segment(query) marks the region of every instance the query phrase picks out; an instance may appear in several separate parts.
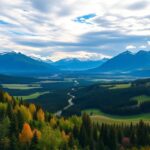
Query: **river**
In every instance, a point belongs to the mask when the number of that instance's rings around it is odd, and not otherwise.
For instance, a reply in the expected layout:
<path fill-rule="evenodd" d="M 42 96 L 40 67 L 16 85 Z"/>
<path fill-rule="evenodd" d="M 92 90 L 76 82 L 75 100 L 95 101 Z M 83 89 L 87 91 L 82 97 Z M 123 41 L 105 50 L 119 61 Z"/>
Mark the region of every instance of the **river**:
<path fill-rule="evenodd" d="M 68 105 L 67 105 L 63 108 L 55 113 L 55 116 L 61 116 L 63 111 L 68 109 L 74 105 L 73 100 L 74 98 L 75 100 L 75 96 L 72 94 L 71 93 L 75 91 L 75 87 L 79 85 L 79 82 L 76 80 L 74 80 L 74 87 L 70 90 L 71 91 L 66 94 L 69 96 L 68 103 Z"/>

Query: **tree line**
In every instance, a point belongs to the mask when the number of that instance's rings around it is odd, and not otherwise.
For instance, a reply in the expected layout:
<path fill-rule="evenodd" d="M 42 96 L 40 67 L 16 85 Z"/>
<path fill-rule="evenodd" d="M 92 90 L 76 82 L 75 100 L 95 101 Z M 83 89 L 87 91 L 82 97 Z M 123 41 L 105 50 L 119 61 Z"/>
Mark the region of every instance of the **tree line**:
<path fill-rule="evenodd" d="M 124 124 L 118 125 L 101 124 L 92 122 L 90 118 L 87 114 L 83 114 L 81 117 L 75 116 L 70 117 L 66 118 L 62 117 L 57 117 L 50 113 L 44 111 L 41 107 L 31 103 L 30 104 L 26 103 L 21 100 L 16 100 L 6 92 L 0 91 L 0 150 L 150 150 L 150 125 L 141 121 L 137 124 L 133 124 L 127 125 Z"/>

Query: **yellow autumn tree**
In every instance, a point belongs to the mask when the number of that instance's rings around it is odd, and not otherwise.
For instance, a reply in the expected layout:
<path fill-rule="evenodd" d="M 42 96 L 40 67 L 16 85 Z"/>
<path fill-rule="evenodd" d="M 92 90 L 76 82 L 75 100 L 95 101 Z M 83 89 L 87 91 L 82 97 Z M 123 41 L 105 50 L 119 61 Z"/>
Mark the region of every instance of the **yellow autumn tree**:
<path fill-rule="evenodd" d="M 50 125 L 51 127 L 55 127 L 57 123 L 56 117 L 52 117 L 50 120 Z"/>
<path fill-rule="evenodd" d="M 69 135 L 67 135 L 63 130 L 61 133 L 62 138 L 64 142 L 68 142 L 69 140 Z"/>
<path fill-rule="evenodd" d="M 45 119 L 45 115 L 43 110 L 41 109 L 39 109 L 37 113 L 37 120 L 43 122 Z"/>
<path fill-rule="evenodd" d="M 30 104 L 29 107 L 29 111 L 30 111 L 32 115 L 36 112 L 36 108 L 34 104 Z"/>
<path fill-rule="evenodd" d="M 28 121 L 32 120 L 32 116 L 31 113 L 28 108 L 22 105 L 21 105 L 19 109 L 20 112 L 23 118 L 23 120 L 26 122 L 30 122 Z"/>
<path fill-rule="evenodd" d="M 13 110 L 14 113 L 17 113 L 19 111 L 20 107 L 17 103 L 15 107 Z"/>
<path fill-rule="evenodd" d="M 7 108 L 7 104 L 5 103 L 1 103 L 0 101 L 0 112 L 6 112 Z"/>
<path fill-rule="evenodd" d="M 23 105 L 20 105 L 20 106 L 17 104 L 14 109 L 14 111 L 13 109 L 14 113 L 16 113 L 20 112 L 21 115 L 23 120 L 25 121 L 23 122 L 28 122 L 32 120 L 32 115 L 29 109 L 27 109 L 29 108 Z"/>
<path fill-rule="evenodd" d="M 30 143 L 33 137 L 33 133 L 31 129 L 29 124 L 28 123 L 24 123 L 23 128 L 20 134 L 19 135 L 19 140 L 21 143 L 28 144 Z"/>
<path fill-rule="evenodd" d="M 70 121 L 66 119 L 63 118 L 63 116 L 60 120 L 59 118 L 59 125 L 62 130 L 67 131 L 71 131 L 73 128 L 73 123 Z"/>
<path fill-rule="evenodd" d="M 9 102 L 13 101 L 12 100 L 12 96 L 11 96 L 6 92 L 4 92 L 3 95 L 4 99 Z"/>

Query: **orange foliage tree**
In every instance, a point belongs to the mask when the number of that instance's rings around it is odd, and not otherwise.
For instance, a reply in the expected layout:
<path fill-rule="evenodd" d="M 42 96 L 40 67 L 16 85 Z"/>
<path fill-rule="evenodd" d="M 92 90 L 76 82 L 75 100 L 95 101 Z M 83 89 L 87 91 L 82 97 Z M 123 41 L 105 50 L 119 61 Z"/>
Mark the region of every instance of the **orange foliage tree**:
<path fill-rule="evenodd" d="M 20 142 L 26 144 L 30 143 L 33 137 L 33 133 L 31 129 L 29 124 L 28 123 L 24 123 L 23 128 L 20 134 L 19 133 L 19 138 Z"/>

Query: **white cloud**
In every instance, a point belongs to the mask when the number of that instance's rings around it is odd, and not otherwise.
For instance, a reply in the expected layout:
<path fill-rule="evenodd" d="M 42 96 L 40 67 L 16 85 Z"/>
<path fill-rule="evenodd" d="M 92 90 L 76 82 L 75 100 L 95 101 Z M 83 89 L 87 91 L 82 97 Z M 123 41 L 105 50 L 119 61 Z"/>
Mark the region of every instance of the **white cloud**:
<path fill-rule="evenodd" d="M 56 51 L 58 52 L 53 52 L 53 56 L 46 57 L 54 61 L 56 61 L 60 59 L 67 58 L 77 58 L 83 60 L 97 60 L 105 58 L 112 58 L 109 56 L 97 53 L 94 53 L 90 52 L 92 53 L 83 51 L 73 52 L 68 52 L 70 53 L 66 52 L 62 52 Z"/>
<path fill-rule="evenodd" d="M 136 46 L 132 45 L 130 45 L 126 46 L 126 48 L 127 50 L 136 49 Z"/>
<path fill-rule="evenodd" d="M 139 44 L 140 45 L 144 45 L 150 37 L 150 18 L 149 20 L 150 0 L 128 0 L 124 1 L 116 0 L 109 1 L 99 0 L 90 1 L 72 0 L 64 0 L 66 1 L 54 0 L 0 0 L 0 30 L 1 34 L 0 36 L 1 40 L 0 51 L 4 51 L 13 50 L 24 52 L 26 54 L 31 54 L 40 55 L 42 58 L 49 54 L 53 59 L 55 54 L 60 55 L 62 54 L 63 57 L 75 55 L 77 57 L 81 55 L 85 57 L 85 54 L 81 54 L 83 50 L 86 54 L 91 53 L 92 57 L 96 58 L 98 53 L 105 55 L 114 55 L 119 52 L 123 51 L 123 49 L 128 43 L 133 43 L 133 45 L 128 45 L 125 49 L 136 49 L 135 45 Z M 30 45 L 24 45 L 18 42 L 19 40 L 34 41 L 50 41 L 64 43 L 55 46 L 50 44 L 46 47 L 41 47 Z M 89 14 L 96 14 L 96 17 L 88 19 L 89 20 L 84 23 L 74 21 L 77 17 L 87 15 Z M 104 43 L 101 42 L 101 32 L 114 32 L 114 34 L 110 34 L 106 36 L 103 36 Z M 91 33 L 96 33 L 100 35 L 91 38 Z M 119 32 L 122 35 L 118 41 L 116 36 Z M 133 41 L 129 42 L 129 40 L 132 40 L 131 36 L 135 38 Z M 111 47 L 109 50 L 104 47 Z M 113 42 L 105 42 L 113 40 Z M 71 46 L 67 46 L 69 42 Z M 76 43 L 73 47 L 72 43 Z M 91 41 L 92 45 L 89 44 Z M 95 53 L 97 55 L 92 55 Z M 149 41 L 148 44 L 150 45 Z"/>
<path fill-rule="evenodd" d="M 146 45 L 142 45 L 138 48 L 142 49 L 146 49 L 148 47 Z"/>

